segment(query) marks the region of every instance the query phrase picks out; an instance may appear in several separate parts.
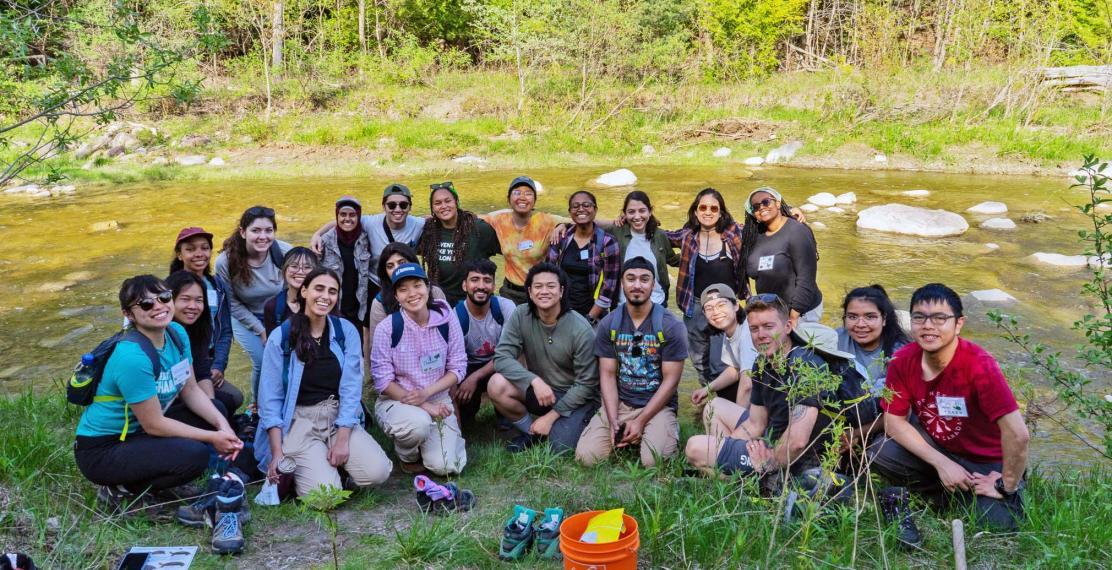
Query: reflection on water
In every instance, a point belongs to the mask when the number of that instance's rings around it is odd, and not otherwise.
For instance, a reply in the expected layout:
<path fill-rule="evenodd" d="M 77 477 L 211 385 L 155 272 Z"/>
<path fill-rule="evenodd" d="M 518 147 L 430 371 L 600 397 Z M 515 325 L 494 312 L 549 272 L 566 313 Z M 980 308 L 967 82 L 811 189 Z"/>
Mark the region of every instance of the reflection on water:
<path fill-rule="evenodd" d="M 1086 198 L 1062 179 L 776 169 L 757 171 L 750 178 L 738 167 L 645 167 L 636 168 L 639 188 L 649 192 L 664 228 L 680 227 L 693 194 L 708 185 L 722 190 L 734 215 L 740 215 L 747 191 L 761 185 L 773 185 L 795 206 L 816 192 L 856 192 L 858 203 L 839 215 L 821 210 L 808 217 L 827 226 L 816 230 L 820 250 L 819 283 L 826 298 L 825 323 L 836 325 L 842 294 L 856 286 L 880 282 L 904 309 L 913 289 L 929 281 L 944 281 L 963 295 L 973 290 L 999 288 L 1020 300 L 1011 308 L 1033 335 L 1067 351 L 1080 338 L 1069 325 L 1091 308 L 1078 294 L 1085 273 L 1031 264 L 1025 257 L 1037 251 L 1073 254 L 1079 251 L 1077 231 L 1086 220 L 1069 206 Z M 14 391 L 28 384 L 43 385 L 66 374 L 80 354 L 120 325 L 116 295 L 121 279 L 139 273 L 165 274 L 179 228 L 199 224 L 221 239 L 230 233 L 243 209 L 258 203 L 277 209 L 280 238 L 304 244 L 313 230 L 333 216 L 334 199 L 349 192 L 361 197 L 370 213 L 377 211 L 382 189 L 391 180 L 335 178 L 223 183 L 171 182 L 84 189 L 75 196 L 44 200 L 0 196 L 0 268 L 5 276 L 0 287 L 0 391 Z M 959 212 L 987 199 L 1005 202 L 1018 230 L 990 231 L 976 227 L 984 217 L 965 215 L 972 228 L 964 236 L 938 239 L 912 238 L 856 230 L 856 211 L 869 206 L 895 202 Z M 428 213 L 427 184 L 453 179 L 466 209 L 482 212 L 505 207 L 506 185 L 519 172 L 451 172 L 402 180 L 416 191 L 415 213 Z M 569 194 L 603 170 L 567 168 L 532 171 L 545 187 L 538 208 L 564 214 Z M 984 314 L 988 307 L 969 303 L 966 335 L 984 344 L 1007 364 L 1021 364 L 1009 346 L 996 337 Z M 615 216 L 627 189 L 596 189 L 601 216 Z M 229 378 L 242 379 L 247 359 L 235 348 Z M 1021 215 L 1031 212 L 1049 213 L 1053 220 L 1039 224 L 1020 223 Z M 1071 446 L 1059 435 L 1049 434 L 1035 448 Z M 930 190 L 929 198 L 908 198 L 900 193 L 912 189 Z M 118 229 L 98 230 L 104 222 L 116 222 Z M 983 246 L 989 241 L 1001 246 L 994 252 Z"/>

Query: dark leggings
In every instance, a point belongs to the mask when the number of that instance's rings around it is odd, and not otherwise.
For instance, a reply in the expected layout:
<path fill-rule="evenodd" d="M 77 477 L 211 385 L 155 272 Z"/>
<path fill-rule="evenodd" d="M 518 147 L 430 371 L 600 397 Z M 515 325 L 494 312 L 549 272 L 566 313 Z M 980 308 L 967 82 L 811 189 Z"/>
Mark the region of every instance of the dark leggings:
<path fill-rule="evenodd" d="M 161 491 L 194 481 L 204 473 L 209 464 L 210 446 L 197 440 L 175 437 L 155 437 L 142 432 L 128 434 L 123 442 L 118 435 L 89 437 L 77 436 L 74 448 L 75 459 L 80 471 L 92 482 L 99 485 L 123 485 L 129 492 Z M 212 430 L 212 426 L 195 414 L 184 403 L 177 401 L 166 411 L 166 416 L 200 429 Z M 219 400 L 211 400 L 223 415 L 225 410 Z"/>

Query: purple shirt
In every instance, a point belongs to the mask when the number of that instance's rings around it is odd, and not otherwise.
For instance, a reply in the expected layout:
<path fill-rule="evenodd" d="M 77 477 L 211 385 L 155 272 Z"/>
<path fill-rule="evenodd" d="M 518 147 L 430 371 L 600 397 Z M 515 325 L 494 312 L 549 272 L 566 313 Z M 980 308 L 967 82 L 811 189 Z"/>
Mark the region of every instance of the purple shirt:
<path fill-rule="evenodd" d="M 393 318 L 389 317 L 380 322 L 375 329 L 371 357 L 371 374 L 375 389 L 381 394 L 392 381 L 407 391 L 423 389 L 435 383 L 447 372 L 453 373 L 459 383 L 464 379 L 467 365 L 467 359 L 462 331 L 454 311 L 443 300 L 436 300 L 429 312 L 429 320 L 425 327 L 419 326 L 401 309 L 404 331 L 397 347 L 391 347 L 393 324 Z M 449 334 L 447 343 L 437 327 L 448 323 Z M 447 390 L 433 396 L 430 400 L 447 399 Z"/>

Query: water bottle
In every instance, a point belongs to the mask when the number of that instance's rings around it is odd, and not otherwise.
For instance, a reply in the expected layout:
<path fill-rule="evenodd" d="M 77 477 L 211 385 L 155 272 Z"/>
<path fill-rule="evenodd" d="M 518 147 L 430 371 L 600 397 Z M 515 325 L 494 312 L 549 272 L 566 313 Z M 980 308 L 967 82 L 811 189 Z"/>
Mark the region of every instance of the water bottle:
<path fill-rule="evenodd" d="M 75 387 L 82 387 L 91 382 L 94 376 L 94 369 L 93 367 L 95 359 L 93 353 L 87 353 L 82 356 L 80 363 L 75 367 L 71 381 L 71 385 Z"/>

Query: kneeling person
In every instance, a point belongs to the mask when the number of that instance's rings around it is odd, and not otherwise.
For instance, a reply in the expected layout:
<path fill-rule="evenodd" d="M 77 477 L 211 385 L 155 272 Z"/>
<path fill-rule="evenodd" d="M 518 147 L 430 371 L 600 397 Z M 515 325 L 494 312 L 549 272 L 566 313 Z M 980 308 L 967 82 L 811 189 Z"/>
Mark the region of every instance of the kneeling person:
<path fill-rule="evenodd" d="M 487 259 L 473 259 L 464 263 L 461 271 L 464 275 L 462 287 L 466 297 L 456 305 L 455 310 L 463 331 L 467 362 L 466 376 L 462 382 L 451 391 L 464 430 L 468 430 L 474 421 L 491 377 L 494 373 L 494 352 L 500 338 L 505 321 L 513 313 L 515 306 L 512 301 L 493 294 L 496 269 L 495 264 Z"/>
<path fill-rule="evenodd" d="M 525 283 L 529 304 L 517 307 L 505 324 L 494 358 L 496 374 L 491 377 L 487 392 L 496 409 L 514 424 L 521 434 L 506 446 L 509 452 L 520 452 L 547 437 L 553 450 L 558 453 L 574 450 L 590 417 L 598 408 L 599 390 L 598 365 L 593 353 L 594 330 L 584 316 L 572 311 L 561 301 L 566 285 L 566 277 L 557 266 L 543 261 L 529 270 Z M 524 364 L 518 359 L 524 355 Z"/>
<path fill-rule="evenodd" d="M 595 337 L 594 352 L 598 359 L 603 410 L 593 416 L 577 445 L 576 458 L 588 467 L 608 457 L 614 448 L 639 445 L 642 465 L 653 467 L 658 458 L 672 458 L 678 450 L 679 427 L 676 414 L 678 404 L 677 389 L 687 355 L 686 328 L 683 323 L 664 308 L 650 300 L 655 282 L 654 265 L 642 257 L 634 257 L 624 263 L 621 276 L 621 287 L 627 301 L 600 321 Z"/>

